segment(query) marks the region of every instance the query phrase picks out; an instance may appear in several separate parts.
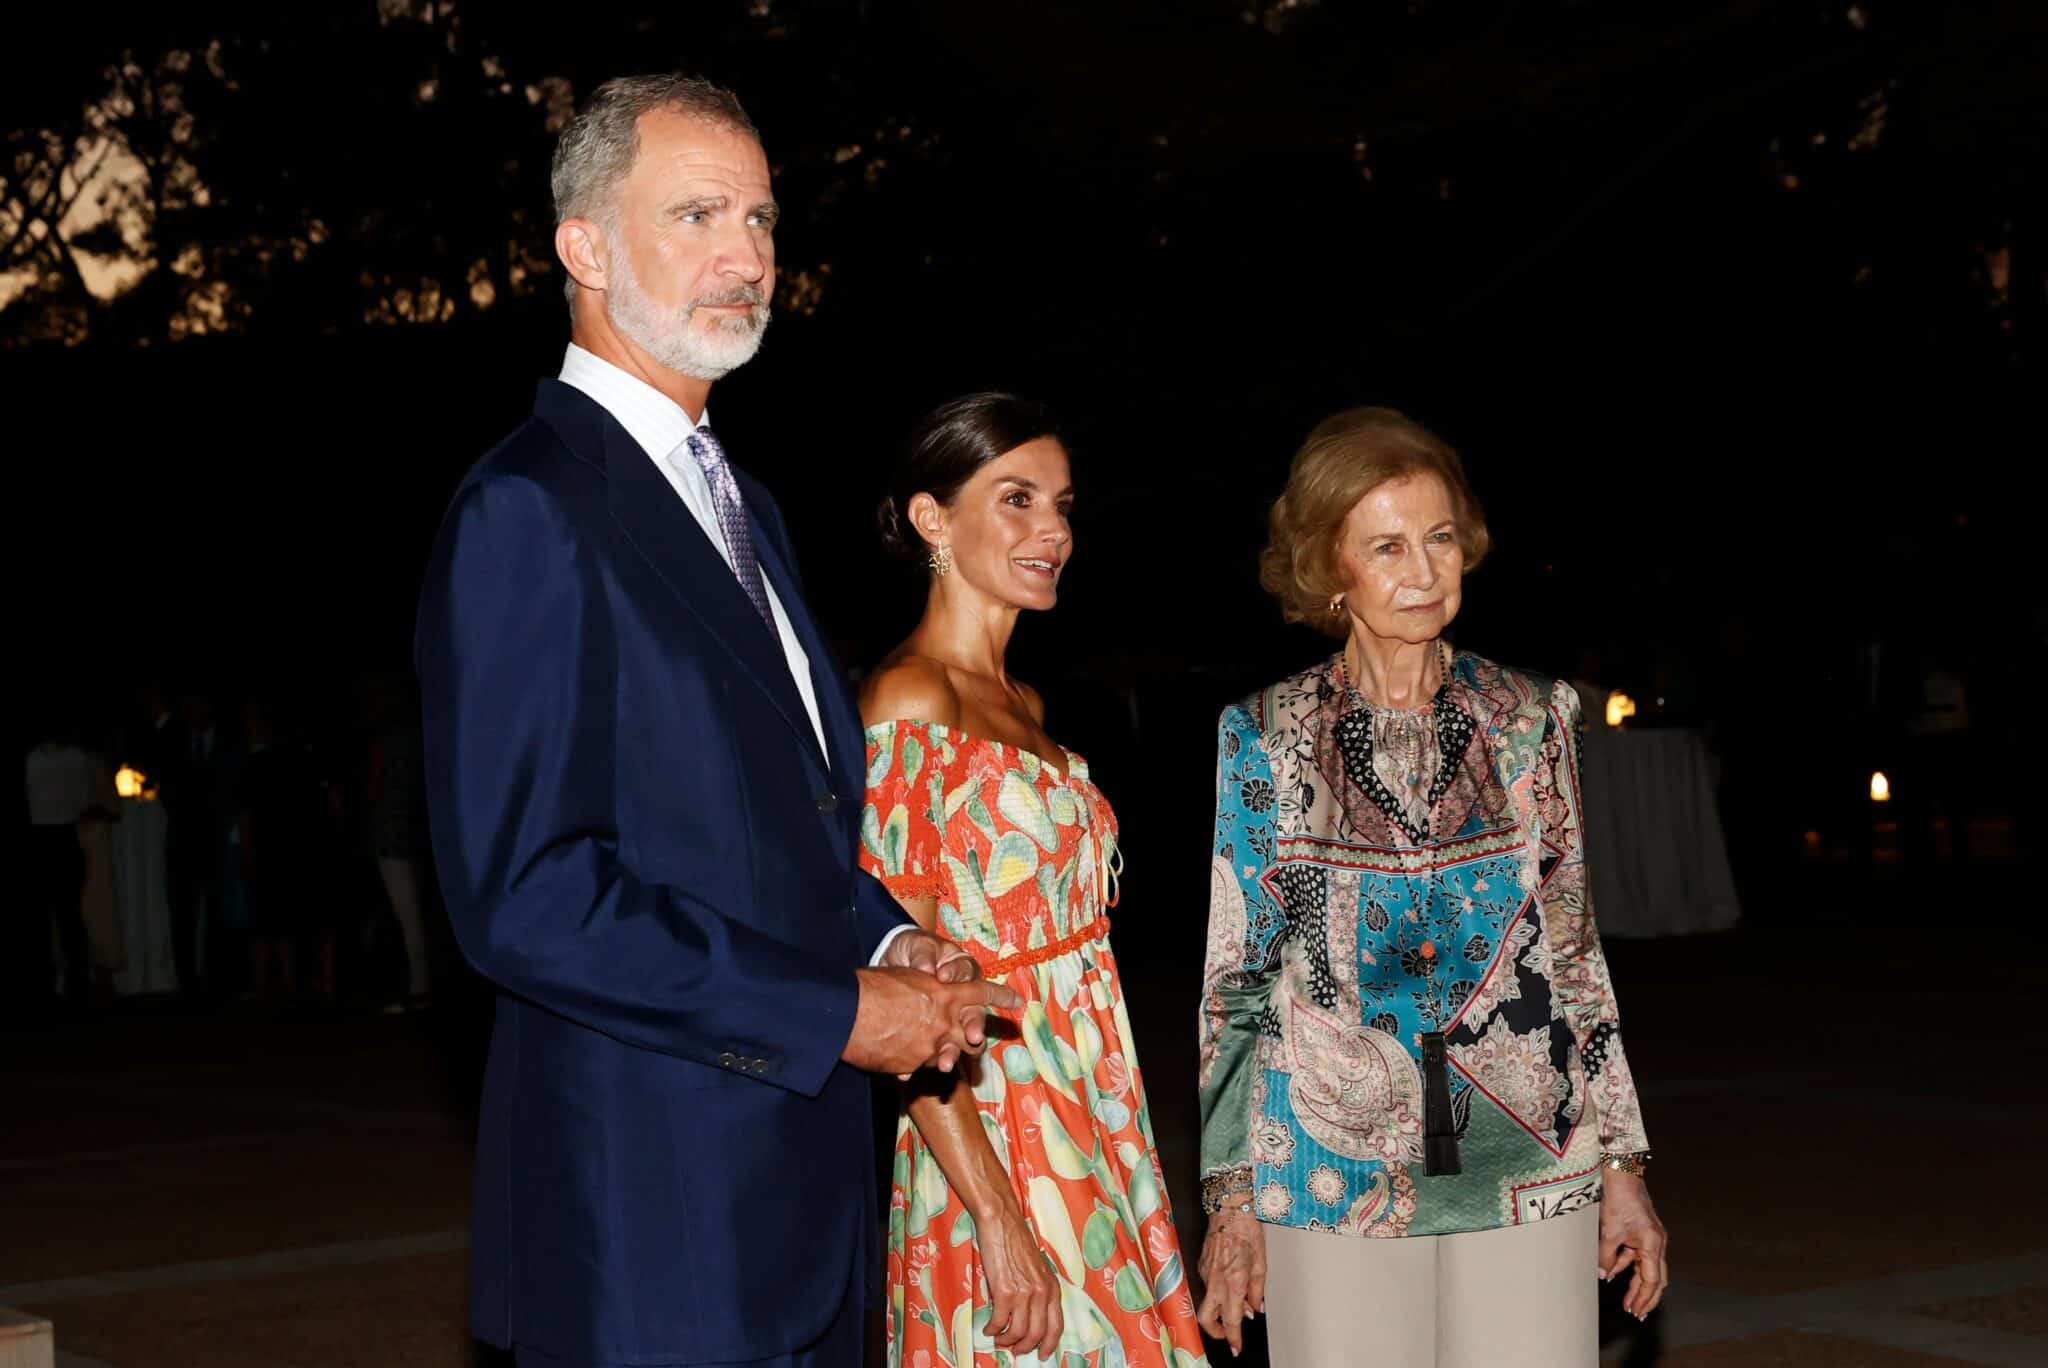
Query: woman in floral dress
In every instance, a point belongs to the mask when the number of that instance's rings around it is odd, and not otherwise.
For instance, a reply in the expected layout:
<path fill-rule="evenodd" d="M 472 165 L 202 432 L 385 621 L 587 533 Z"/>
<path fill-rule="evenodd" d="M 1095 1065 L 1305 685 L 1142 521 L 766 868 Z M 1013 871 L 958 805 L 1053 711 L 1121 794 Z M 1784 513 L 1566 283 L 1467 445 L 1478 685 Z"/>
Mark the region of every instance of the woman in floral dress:
<path fill-rule="evenodd" d="M 953 1075 L 912 1080 L 895 1150 L 888 1251 L 890 1364 L 916 1368 L 1051 1364 L 1192 1366 L 1206 1362 L 1153 1138 L 1108 929 L 1117 879 L 1116 818 L 1082 760 L 1050 739 L 1036 693 L 1006 675 L 1004 651 L 1020 610 L 1050 608 L 1071 547 L 1068 458 L 1042 408 L 1007 395 L 979 394 L 944 405 L 923 422 L 880 519 L 886 544 L 930 569 L 927 609 L 915 632 L 875 671 L 862 693 L 869 751 L 862 860 L 919 922 L 969 947 L 990 979 L 1007 983 L 1026 1000 L 1017 1020 L 993 1025 L 988 1052 Z"/>

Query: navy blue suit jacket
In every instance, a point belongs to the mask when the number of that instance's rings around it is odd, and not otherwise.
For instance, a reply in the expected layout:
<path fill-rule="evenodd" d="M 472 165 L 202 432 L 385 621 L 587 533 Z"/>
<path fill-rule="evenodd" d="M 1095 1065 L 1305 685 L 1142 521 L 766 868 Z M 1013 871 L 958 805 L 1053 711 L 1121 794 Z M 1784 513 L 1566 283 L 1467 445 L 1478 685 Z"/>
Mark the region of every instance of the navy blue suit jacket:
<path fill-rule="evenodd" d="M 780 646 L 711 542 L 647 454 L 601 406 L 572 387 L 543 381 L 534 415 L 467 475 L 444 519 L 427 574 L 417 632 L 434 855 L 462 951 L 500 989 L 478 1136 L 472 1279 L 474 1328 L 481 1338 L 596 1364 L 675 1364 L 767 1358 L 811 1342 L 868 1282 L 876 1233 L 868 1081 L 839 1062 L 859 996 L 854 972 L 903 918 L 894 901 L 855 865 L 865 757 L 857 711 L 804 604 L 781 516 L 763 487 L 740 476 L 762 565 L 807 652 L 828 745 L 823 755 Z"/>

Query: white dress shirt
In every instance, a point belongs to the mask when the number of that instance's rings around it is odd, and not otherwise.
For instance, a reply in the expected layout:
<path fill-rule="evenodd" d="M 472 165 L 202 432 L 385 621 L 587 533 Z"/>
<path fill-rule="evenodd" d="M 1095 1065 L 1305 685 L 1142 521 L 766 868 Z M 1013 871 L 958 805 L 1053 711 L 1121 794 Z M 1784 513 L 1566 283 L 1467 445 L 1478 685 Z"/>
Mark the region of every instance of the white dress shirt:
<path fill-rule="evenodd" d="M 660 470 L 730 568 L 733 558 L 720 529 L 708 480 L 684 444 L 687 438 L 708 422 L 708 408 L 702 418 L 694 421 L 679 404 L 634 376 L 573 343 L 569 344 L 559 379 L 582 392 L 610 412 Z M 789 670 L 814 729 L 822 755 L 829 756 L 808 658 L 793 630 L 788 615 L 764 571 L 763 584 Z"/>

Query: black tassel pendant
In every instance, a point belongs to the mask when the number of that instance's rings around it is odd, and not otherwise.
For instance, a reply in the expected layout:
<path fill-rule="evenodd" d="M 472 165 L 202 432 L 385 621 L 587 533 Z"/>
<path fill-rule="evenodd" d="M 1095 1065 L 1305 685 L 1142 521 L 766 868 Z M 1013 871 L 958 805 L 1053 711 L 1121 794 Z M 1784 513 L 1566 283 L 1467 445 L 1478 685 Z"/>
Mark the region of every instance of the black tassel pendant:
<path fill-rule="evenodd" d="M 1425 1176 L 1447 1176 L 1460 1174 L 1461 1168 L 1446 1069 L 1446 1052 L 1443 1032 L 1427 1032 L 1422 1037 L 1424 1074 L 1425 1134 Z"/>

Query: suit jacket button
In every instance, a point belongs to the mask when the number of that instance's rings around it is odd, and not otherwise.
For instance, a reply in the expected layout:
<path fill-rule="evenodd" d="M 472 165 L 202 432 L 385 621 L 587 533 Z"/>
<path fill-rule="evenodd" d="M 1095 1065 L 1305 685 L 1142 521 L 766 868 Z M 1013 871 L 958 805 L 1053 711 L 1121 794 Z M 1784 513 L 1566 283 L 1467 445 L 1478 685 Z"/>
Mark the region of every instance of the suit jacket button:
<path fill-rule="evenodd" d="M 719 1063 L 721 1067 L 731 1068 L 735 1067 L 736 1061 L 736 1056 L 731 1052 L 724 1052 L 719 1058 Z"/>
<path fill-rule="evenodd" d="M 829 814 L 836 812 L 839 802 L 837 794 L 832 792 L 827 792 L 817 799 L 817 808 L 820 813 Z"/>

